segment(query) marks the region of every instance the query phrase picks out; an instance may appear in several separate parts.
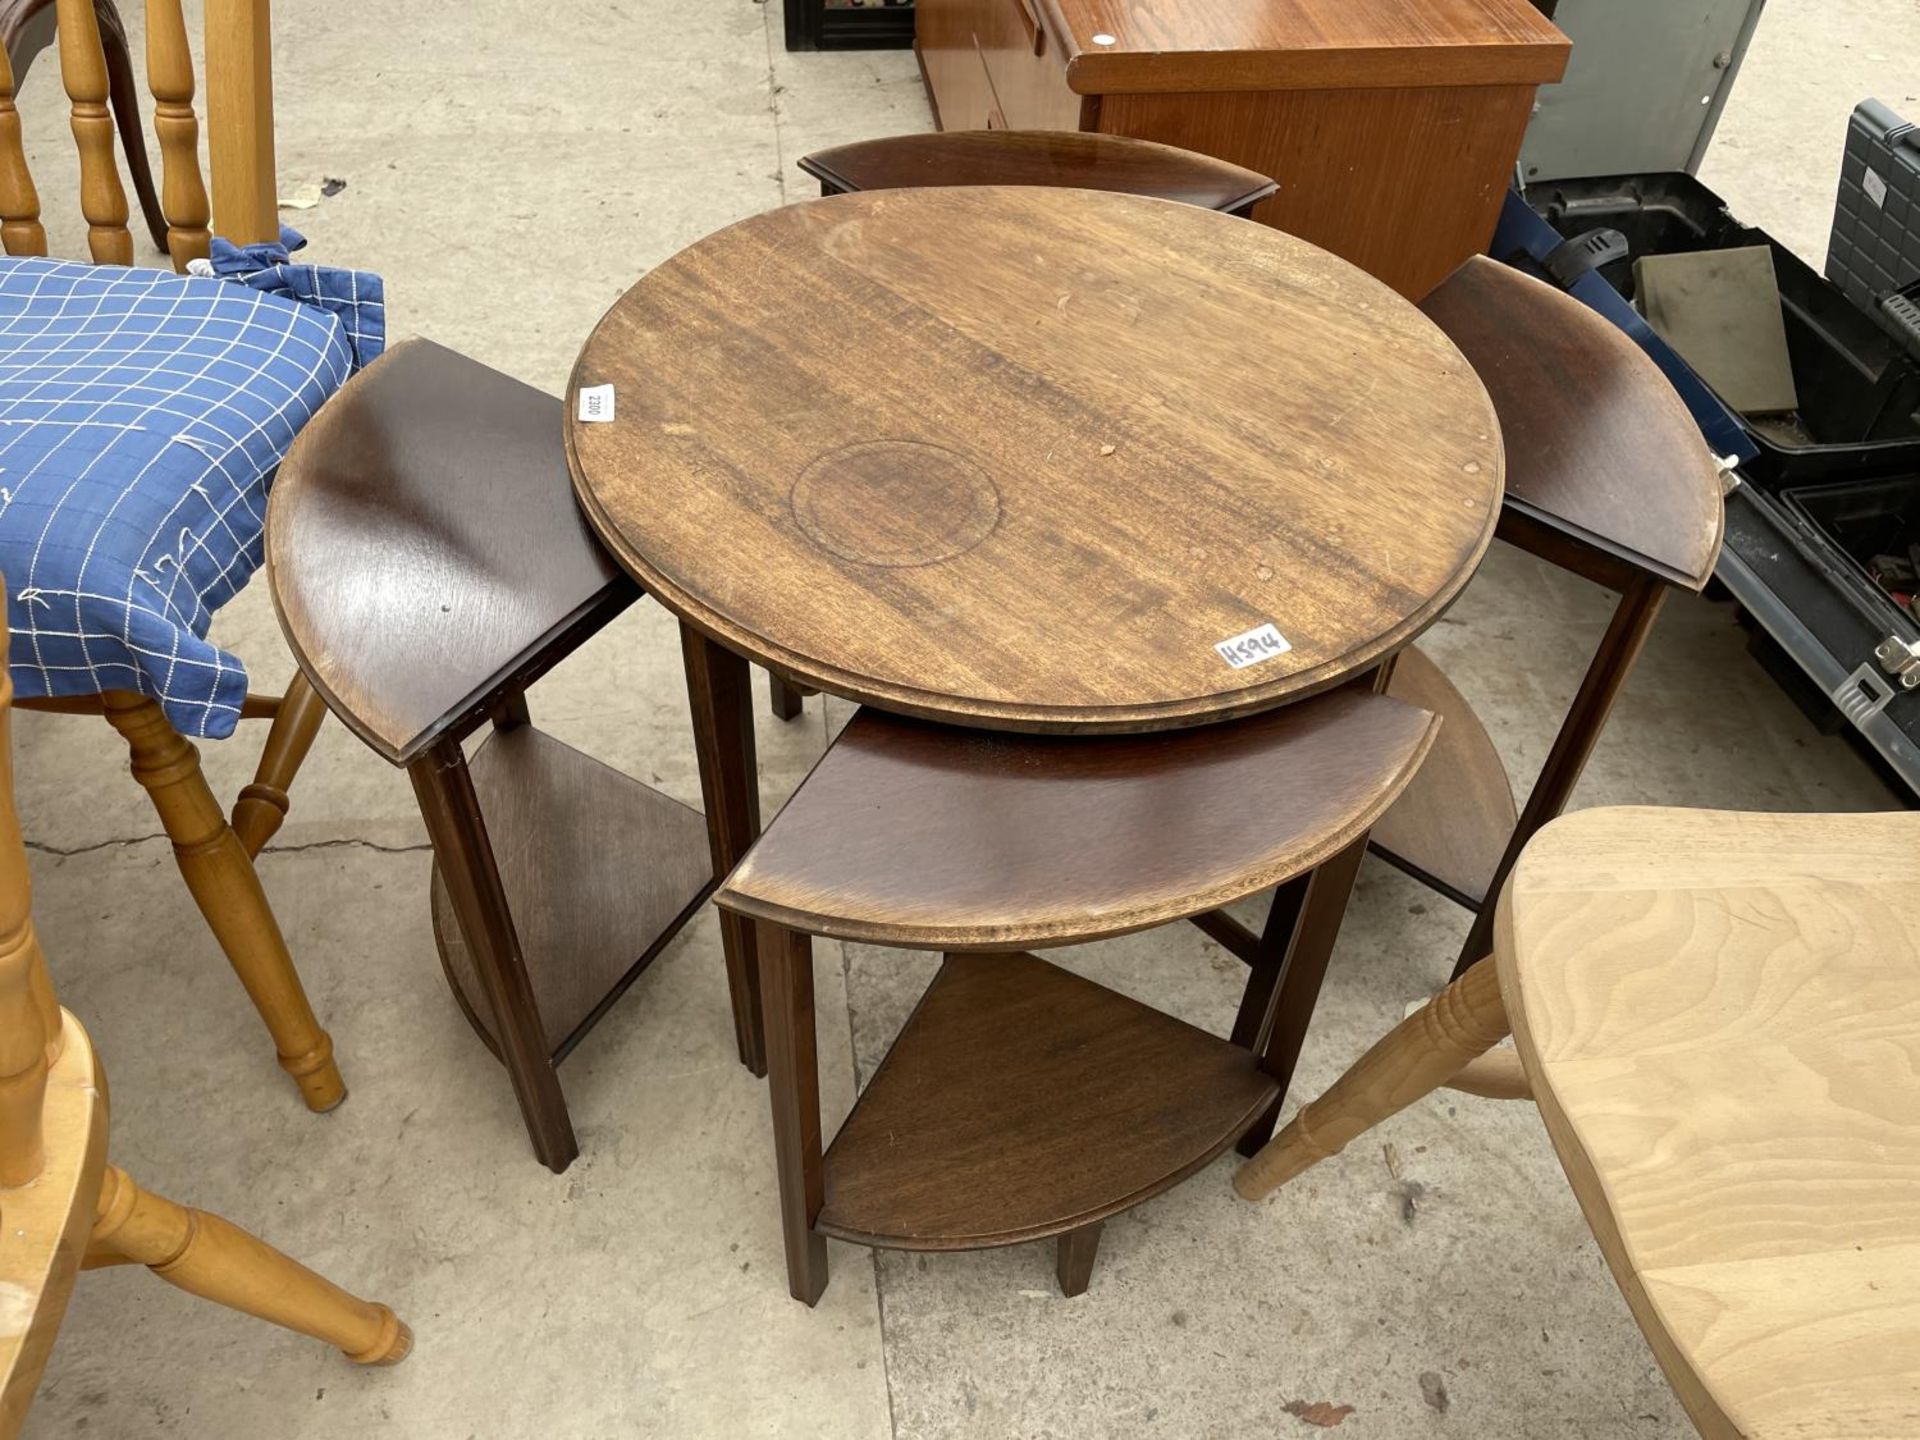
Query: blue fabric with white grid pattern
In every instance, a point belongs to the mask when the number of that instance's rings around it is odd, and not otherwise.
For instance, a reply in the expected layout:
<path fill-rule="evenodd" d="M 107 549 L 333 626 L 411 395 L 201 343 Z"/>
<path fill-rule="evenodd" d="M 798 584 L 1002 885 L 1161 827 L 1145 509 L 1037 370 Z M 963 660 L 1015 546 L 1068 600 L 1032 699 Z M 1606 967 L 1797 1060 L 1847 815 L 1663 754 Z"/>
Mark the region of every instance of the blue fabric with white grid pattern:
<path fill-rule="evenodd" d="M 268 486 L 298 431 L 352 371 L 353 357 L 337 319 L 317 308 L 221 280 L 24 257 L 0 257 L 0 559 L 12 632 L 10 673 L 21 696 L 65 696 L 131 689 L 156 698 L 177 730 L 189 736 L 222 738 L 234 730 L 248 683 L 242 663 L 206 640 L 212 612 L 238 592 L 261 562 Z"/>

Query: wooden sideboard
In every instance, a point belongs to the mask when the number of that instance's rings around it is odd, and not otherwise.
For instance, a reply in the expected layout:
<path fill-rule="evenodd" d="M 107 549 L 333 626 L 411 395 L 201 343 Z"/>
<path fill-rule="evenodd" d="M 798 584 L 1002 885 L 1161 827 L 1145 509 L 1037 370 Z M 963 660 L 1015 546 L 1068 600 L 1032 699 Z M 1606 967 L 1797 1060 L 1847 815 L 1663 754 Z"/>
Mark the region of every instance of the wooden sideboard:
<path fill-rule="evenodd" d="M 1087 130 L 1159 141 L 1221 158 L 1271 176 L 1280 187 L 1253 215 L 1339 254 L 1416 299 L 1491 238 L 1538 87 L 1562 76 L 1571 44 L 1528 0 L 916 0 L 916 46 L 941 128 Z"/>

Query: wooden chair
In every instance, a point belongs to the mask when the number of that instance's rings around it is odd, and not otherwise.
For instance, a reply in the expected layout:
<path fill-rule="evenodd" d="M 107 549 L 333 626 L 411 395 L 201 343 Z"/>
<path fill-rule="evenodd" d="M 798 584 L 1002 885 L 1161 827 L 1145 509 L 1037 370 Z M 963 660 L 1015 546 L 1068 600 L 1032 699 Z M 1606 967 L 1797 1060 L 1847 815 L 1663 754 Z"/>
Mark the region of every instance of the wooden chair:
<path fill-rule="evenodd" d="M 168 253 L 167 225 L 150 168 L 136 81 L 125 28 L 114 0 L 94 0 L 94 10 L 109 78 L 111 110 L 144 221 L 156 250 Z M 12 94 L 24 85 L 33 60 L 55 39 L 54 0 L 0 0 L 0 48 L 10 69 Z"/>
<path fill-rule="evenodd" d="M 107 1158 L 109 1122 L 106 1080 L 85 1029 L 58 1004 L 31 918 L 27 858 L 13 801 L 10 677 L 0 670 L 0 1286 L 8 1317 L 0 1335 L 0 1440 L 19 1434 L 81 1268 L 140 1263 L 181 1289 L 333 1344 L 358 1363 L 388 1366 L 406 1358 L 412 1334 L 386 1305 L 358 1299 L 229 1222 L 145 1191 Z"/>
<path fill-rule="evenodd" d="M 1618 329 L 1565 293 L 1484 257 L 1475 257 L 1428 295 L 1420 306 L 1457 345 L 1485 384 L 1499 417 L 1508 467 L 1498 538 L 1619 593 L 1620 600 L 1523 810 L 1517 811 L 1504 766 L 1479 720 L 1440 670 L 1415 648 L 1401 653 L 1388 692 L 1443 715 L 1448 721 L 1437 755 L 1373 833 L 1378 853 L 1476 914 L 1454 973 L 1488 954 L 1494 897 L 1528 839 L 1564 808 L 1669 590 L 1700 590 L 1712 574 L 1725 518 L 1719 469 L 1688 412 L 1657 367 Z"/>
<path fill-rule="evenodd" d="M 302 671 L 342 721 L 383 758 L 409 772 L 435 852 L 432 904 L 436 943 L 455 995 L 482 1040 L 508 1068 L 537 1159 L 559 1172 L 578 1154 L 556 1067 L 709 895 L 717 863 L 702 815 L 534 728 L 525 689 L 641 595 L 594 539 L 572 496 L 559 401 L 426 340 L 400 344 L 348 383 L 297 439 L 272 493 L 267 540 L 269 579 L 285 635 Z M 462 742 L 484 726 L 493 732 L 469 761 Z"/>
<path fill-rule="evenodd" d="M 1267 1138 L 1284 1097 L 1371 825 L 1421 763 L 1437 721 L 1358 685 L 1227 725 L 1150 735 L 1034 736 L 965 731 L 862 709 L 723 885 L 716 903 L 755 923 L 789 1291 L 811 1306 L 827 1284 L 826 1237 L 908 1250 L 967 1250 L 1058 1237 L 1058 1281 L 1068 1296 L 1086 1289 L 1103 1221 L 1181 1181 L 1237 1140 L 1249 1153 Z M 1024 949 L 1071 945 L 1192 917 L 1274 885 L 1278 889 L 1230 1036 L 1222 1040 L 1042 961 Z M 831 1145 L 822 1152 L 810 935 L 946 953 L 944 964 Z"/>
<path fill-rule="evenodd" d="M 809 154 L 797 164 L 820 182 L 822 196 L 908 187 L 991 185 L 1031 185 L 1112 191 L 1155 197 L 1243 216 L 1278 189 L 1273 180 L 1239 166 L 1163 144 L 1117 136 L 1075 132 L 987 130 L 910 134 L 859 142 Z M 793 719 L 801 713 L 803 697 L 814 692 L 769 671 L 769 707 L 778 718 Z"/>
<path fill-rule="evenodd" d="M 104 715 L 129 745 L 134 777 L 150 794 L 192 894 L 273 1036 L 281 1065 L 292 1075 L 308 1107 L 328 1111 L 346 1096 L 329 1038 L 312 1011 L 252 862 L 286 817 L 289 787 L 327 710 L 303 678 L 296 677 L 284 696 L 249 696 L 242 717 L 272 720 L 253 783 L 242 789 L 228 821 L 203 780 L 194 746 L 179 734 L 154 700 L 132 692 L 20 701 L 21 709 Z M 146 16 L 148 74 L 162 154 L 166 245 L 177 270 L 208 253 L 211 226 L 239 244 L 277 238 L 268 0 L 209 0 L 205 8 L 211 208 L 199 165 L 199 127 L 193 107 L 195 80 L 180 0 L 147 0 Z M 93 261 L 125 265 L 133 260 L 127 205 L 114 159 L 114 122 L 106 109 L 113 81 L 94 0 L 56 0 L 60 62 L 80 157 L 80 195 Z M 11 74 L 0 56 L 0 239 L 9 255 L 45 255 L 40 203 L 24 154 Z"/>
<path fill-rule="evenodd" d="M 1522 1076 L 1615 1279 L 1692 1421 L 1707 1437 L 1881 1437 L 1912 1434 L 1920 1422 L 1920 862 L 1920 821 L 1908 814 L 1785 815 L 1624 808 L 1582 811 L 1544 827 L 1514 866 L 1498 905 L 1493 951 L 1377 1045 L 1234 1177 L 1240 1194 L 1256 1200 L 1452 1078 L 1511 1031 Z"/>

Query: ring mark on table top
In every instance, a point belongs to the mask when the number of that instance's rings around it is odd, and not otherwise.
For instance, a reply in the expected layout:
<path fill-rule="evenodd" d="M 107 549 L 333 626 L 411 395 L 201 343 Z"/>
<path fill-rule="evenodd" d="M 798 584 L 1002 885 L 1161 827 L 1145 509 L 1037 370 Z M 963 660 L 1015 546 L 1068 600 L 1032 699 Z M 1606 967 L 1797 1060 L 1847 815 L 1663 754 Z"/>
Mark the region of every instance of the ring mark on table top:
<path fill-rule="evenodd" d="M 1002 512 L 999 490 L 984 469 L 960 453 L 926 441 L 886 439 L 849 444 L 824 452 L 807 465 L 790 491 L 790 506 L 798 526 L 813 544 L 846 561 L 883 568 L 917 567 L 950 560 L 974 548 L 992 533 Z"/>

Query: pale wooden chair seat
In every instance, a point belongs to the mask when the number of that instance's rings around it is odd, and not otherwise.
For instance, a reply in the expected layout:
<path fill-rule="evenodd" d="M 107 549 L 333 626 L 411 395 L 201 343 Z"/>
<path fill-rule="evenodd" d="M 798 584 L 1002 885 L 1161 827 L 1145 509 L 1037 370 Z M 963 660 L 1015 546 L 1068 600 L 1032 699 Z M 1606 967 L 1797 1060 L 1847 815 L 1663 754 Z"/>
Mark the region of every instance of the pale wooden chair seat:
<path fill-rule="evenodd" d="M 1521 859 L 1502 904 L 1495 945 L 1506 1012 L 1556 1151 L 1629 1304 L 1694 1421 L 1707 1435 L 1859 1437 L 1920 1434 L 1920 818 L 1909 814 L 1783 815 L 1629 808 L 1578 812 L 1543 830 Z"/>
<path fill-rule="evenodd" d="M 37 1379 L 44 1370 L 88 1250 L 106 1167 L 108 1133 L 107 1102 L 90 1036 L 72 1016 L 62 1010 L 64 1045 L 46 1075 L 42 1115 L 44 1166 L 31 1182 L 0 1194 L 0 1278 L 19 1292 L 9 1292 L 7 1319 L 0 1327 L 0 1376 Z M 12 1436 L 24 1421 L 35 1383 L 0 1385 L 0 1435 Z M 21 1296 L 29 1301 L 24 1314 L 16 1305 Z"/>
<path fill-rule="evenodd" d="M 1082 132 L 985 130 L 930 132 L 879 138 L 818 151 L 801 158 L 799 168 L 820 181 L 825 194 L 909 187 L 1024 184 L 1112 191 L 1151 196 L 1227 212 L 1243 213 L 1278 190 L 1272 179 L 1228 162 L 1156 142 Z"/>
<path fill-rule="evenodd" d="M 1920 1433 L 1920 818 L 1910 814 L 1786 815 L 1625 808 L 1582 811 L 1544 827 L 1516 865 L 1499 905 L 1494 952 L 1376 1046 L 1236 1175 L 1236 1189 L 1257 1199 L 1483 1058 L 1510 1028 L 1530 1092 L 1610 1269 L 1670 1382 L 1699 1430 L 1710 1437 L 1892 1437 Z"/>

